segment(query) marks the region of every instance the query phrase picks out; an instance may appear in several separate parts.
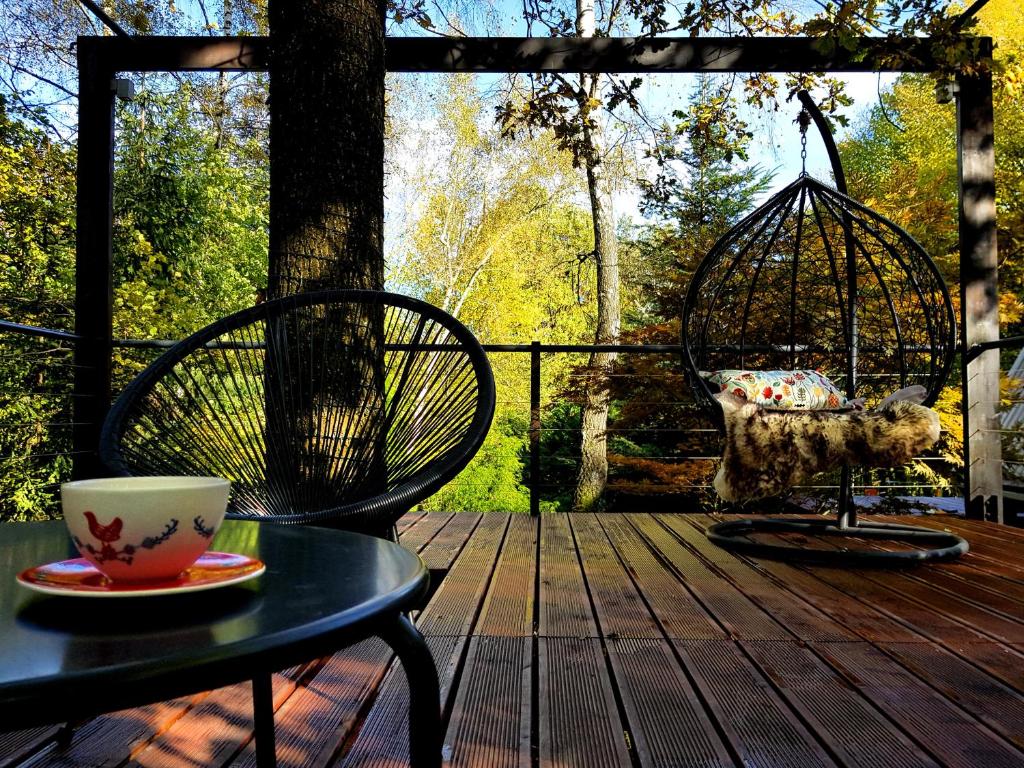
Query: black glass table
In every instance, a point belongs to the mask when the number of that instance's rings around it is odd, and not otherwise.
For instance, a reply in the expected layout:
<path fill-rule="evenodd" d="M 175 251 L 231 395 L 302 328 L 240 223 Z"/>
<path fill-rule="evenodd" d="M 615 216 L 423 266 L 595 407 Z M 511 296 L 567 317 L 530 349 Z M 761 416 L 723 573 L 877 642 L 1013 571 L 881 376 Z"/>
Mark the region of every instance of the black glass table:
<path fill-rule="evenodd" d="M 412 766 L 441 766 L 441 734 L 437 670 L 422 636 L 404 614 L 420 603 L 428 588 L 428 572 L 420 558 L 393 543 L 362 535 L 322 528 L 226 521 L 210 549 L 252 555 L 266 563 L 267 572 L 252 581 L 202 592 L 163 596 L 102 598 L 49 596 L 31 592 L 14 581 L 23 568 L 77 556 L 62 522 L 0 524 L 0 729 L 7 730 L 75 720 L 252 679 L 257 762 L 261 768 L 275 764 L 271 675 L 275 671 L 328 654 L 374 635 L 383 638 L 394 650 L 407 672 L 410 694 L 410 754 Z"/>

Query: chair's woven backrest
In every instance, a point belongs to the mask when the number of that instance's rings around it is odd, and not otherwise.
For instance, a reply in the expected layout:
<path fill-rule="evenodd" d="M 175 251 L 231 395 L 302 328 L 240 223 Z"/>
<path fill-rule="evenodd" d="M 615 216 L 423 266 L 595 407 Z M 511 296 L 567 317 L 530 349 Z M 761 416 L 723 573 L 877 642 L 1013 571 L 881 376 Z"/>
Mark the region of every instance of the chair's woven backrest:
<path fill-rule="evenodd" d="M 111 470 L 120 475 L 197 474 L 224 476 L 233 482 L 229 515 L 250 518 L 272 516 L 280 522 L 317 522 L 379 532 L 458 473 L 482 444 L 494 411 L 494 383 L 486 356 L 473 335 L 453 317 L 421 301 L 383 292 L 344 290 L 297 295 L 268 302 L 225 318 L 176 345 L 141 373 L 117 399 L 104 426 L 99 453 Z"/>

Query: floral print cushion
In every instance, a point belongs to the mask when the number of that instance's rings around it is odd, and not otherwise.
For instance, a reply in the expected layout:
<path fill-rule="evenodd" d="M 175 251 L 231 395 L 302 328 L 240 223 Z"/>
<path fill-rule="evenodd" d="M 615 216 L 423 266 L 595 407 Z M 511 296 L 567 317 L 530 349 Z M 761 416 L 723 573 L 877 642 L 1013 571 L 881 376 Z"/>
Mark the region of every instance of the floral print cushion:
<path fill-rule="evenodd" d="M 827 377 L 814 370 L 785 371 L 781 370 L 765 371 L 728 370 L 710 372 L 705 378 L 713 385 L 717 385 L 720 391 L 728 391 L 736 396 L 758 404 L 766 408 L 782 409 L 819 410 L 837 409 L 846 405 L 846 399 L 841 392 Z"/>

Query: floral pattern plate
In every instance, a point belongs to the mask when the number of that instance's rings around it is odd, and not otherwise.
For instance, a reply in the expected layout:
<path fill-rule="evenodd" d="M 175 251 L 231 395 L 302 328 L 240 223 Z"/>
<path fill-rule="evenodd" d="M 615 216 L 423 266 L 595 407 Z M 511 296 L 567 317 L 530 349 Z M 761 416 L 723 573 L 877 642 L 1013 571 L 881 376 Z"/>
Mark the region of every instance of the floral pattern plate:
<path fill-rule="evenodd" d="M 259 576 L 265 571 L 265 564 L 257 559 L 244 555 L 209 551 L 205 553 L 190 567 L 176 578 L 149 582 L 115 582 L 106 577 L 85 558 L 68 559 L 26 569 L 17 578 L 20 583 L 30 589 L 52 595 L 93 597 L 136 597 L 177 594 L 212 589 L 241 583 Z"/>

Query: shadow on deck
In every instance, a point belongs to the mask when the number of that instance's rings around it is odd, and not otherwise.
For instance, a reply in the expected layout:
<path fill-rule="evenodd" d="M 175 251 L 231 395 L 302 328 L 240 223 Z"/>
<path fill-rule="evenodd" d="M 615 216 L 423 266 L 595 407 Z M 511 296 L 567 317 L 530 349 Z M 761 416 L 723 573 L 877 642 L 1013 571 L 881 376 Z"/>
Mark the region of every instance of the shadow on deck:
<path fill-rule="evenodd" d="M 712 546 L 702 532 L 713 519 L 702 515 L 554 515 L 536 519 L 520 515 L 431 513 L 402 519 L 402 543 L 449 574 L 417 621 L 437 661 L 445 707 L 447 760 L 454 766 L 868 766 L 1024 766 L 1024 532 L 950 517 L 914 518 L 913 522 L 955 530 L 971 542 L 972 551 L 960 561 L 899 572 L 851 571 L 740 559 Z M 397 766 L 406 764 L 406 682 L 382 642 L 369 641 L 324 660 L 280 673 L 274 680 L 280 766 Z M 98 718 L 80 726 L 66 745 L 55 742 L 56 728 L 0 736 L 0 768 L 30 757 L 32 767 L 131 766 L 254 766 L 248 684 Z"/>

